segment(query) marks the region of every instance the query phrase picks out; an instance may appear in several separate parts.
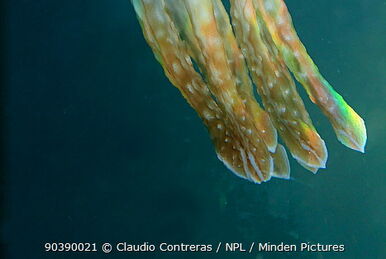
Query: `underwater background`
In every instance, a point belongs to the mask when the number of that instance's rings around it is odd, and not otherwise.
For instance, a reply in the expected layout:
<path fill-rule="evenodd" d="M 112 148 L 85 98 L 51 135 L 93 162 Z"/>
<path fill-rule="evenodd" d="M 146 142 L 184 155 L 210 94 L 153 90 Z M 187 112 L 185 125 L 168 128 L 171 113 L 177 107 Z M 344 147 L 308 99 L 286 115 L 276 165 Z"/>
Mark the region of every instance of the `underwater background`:
<path fill-rule="evenodd" d="M 386 30 L 386 2 L 382 0 L 300 1 L 286 0 L 297 32 L 324 76 L 367 123 L 368 142 L 365 155 L 349 149 L 338 142 L 328 121 L 308 99 L 304 90 L 298 87 L 316 128 L 326 143 L 329 153 L 327 168 L 314 175 L 290 159 L 292 180 L 273 179 L 269 182 L 257 185 L 234 176 L 217 158 L 205 127 L 194 111 L 169 82 L 144 39 L 129 0 L 84 0 L 80 1 L 10 0 L 5 3 L 5 79 L 6 83 L 4 105 L 5 156 L 1 236 L 1 258 L 172 258 L 281 258 L 288 257 L 311 258 L 386 258 Z M 304 242 L 346 245 L 343 253 L 209 253 L 110 253 L 45 253 L 45 242 L 80 242 L 113 243 L 125 241 L 134 244 L 167 242 L 215 245 L 219 242 L 263 242 L 297 244 Z"/>

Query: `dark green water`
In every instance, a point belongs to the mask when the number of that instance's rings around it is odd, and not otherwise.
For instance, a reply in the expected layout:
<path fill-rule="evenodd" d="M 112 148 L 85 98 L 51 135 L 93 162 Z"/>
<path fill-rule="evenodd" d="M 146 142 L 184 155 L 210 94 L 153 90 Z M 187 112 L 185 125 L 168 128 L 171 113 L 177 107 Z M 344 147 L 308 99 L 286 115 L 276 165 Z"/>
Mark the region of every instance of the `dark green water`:
<path fill-rule="evenodd" d="M 205 128 L 194 112 L 167 79 L 144 40 L 133 9 L 128 0 L 69 0 L 65 1 L 33 0 L 9 0 L 6 4 L 6 96 L 5 109 L 6 149 L 5 180 L 1 248 L 4 258 L 154 258 L 281 258 L 289 256 L 304 258 L 386 258 L 386 129 L 385 120 L 386 98 L 386 2 L 382 0 L 302 1 L 288 0 L 287 3 L 300 36 L 314 60 L 330 83 L 365 120 L 368 132 L 366 155 L 350 150 L 338 142 L 328 122 L 306 97 L 304 91 L 299 88 L 317 129 L 326 142 L 329 152 L 328 168 L 314 176 L 291 160 L 292 181 L 274 179 L 262 185 L 255 185 L 232 175 L 217 159 Z M 264 242 L 297 244 L 304 242 L 345 245 L 345 253 L 268 253 L 186 254 L 149 253 L 145 254 L 110 254 L 44 253 L 44 242 L 122 242 L 139 244 L 146 242 L 194 243 L 243 242 Z"/>

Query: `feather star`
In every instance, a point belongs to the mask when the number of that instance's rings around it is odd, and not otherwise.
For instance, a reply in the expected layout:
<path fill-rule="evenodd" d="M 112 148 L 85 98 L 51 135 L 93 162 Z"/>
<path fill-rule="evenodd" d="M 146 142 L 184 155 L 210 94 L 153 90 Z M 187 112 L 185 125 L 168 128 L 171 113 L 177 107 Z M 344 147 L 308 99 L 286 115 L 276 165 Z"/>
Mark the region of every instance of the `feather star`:
<path fill-rule="evenodd" d="M 139 21 L 146 39 L 169 80 L 181 93 L 198 114 L 207 128 L 215 147 L 218 158 L 236 175 L 257 183 L 268 181 L 272 177 L 289 179 L 290 173 L 289 163 L 285 148 L 277 142 L 278 133 L 294 159 L 305 168 L 315 173 L 321 168 L 325 168 L 327 157 L 327 150 L 324 142 L 314 127 L 290 73 L 302 84 L 312 102 L 316 104 L 329 119 L 340 142 L 350 148 L 363 152 L 366 141 L 366 129 L 363 120 L 343 99 L 322 76 L 307 53 L 292 24 L 291 17 L 283 0 L 230 0 L 231 6 L 230 17 L 220 0 L 132 0 Z M 254 86 L 264 105 L 264 109 L 259 105 L 254 96 Z"/>

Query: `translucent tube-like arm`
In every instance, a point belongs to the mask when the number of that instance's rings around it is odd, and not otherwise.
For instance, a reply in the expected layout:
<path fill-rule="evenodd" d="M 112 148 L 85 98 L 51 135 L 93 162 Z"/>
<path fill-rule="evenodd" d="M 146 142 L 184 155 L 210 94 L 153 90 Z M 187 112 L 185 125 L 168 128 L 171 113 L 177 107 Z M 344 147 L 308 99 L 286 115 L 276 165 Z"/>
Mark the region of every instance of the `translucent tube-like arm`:
<path fill-rule="evenodd" d="M 264 22 L 270 33 L 272 39 L 282 55 L 286 64 L 294 74 L 297 80 L 303 85 L 312 101 L 317 104 L 330 121 L 340 142 L 353 149 L 363 152 L 367 139 L 366 128 L 363 120 L 345 101 L 320 74 L 317 67 L 309 56 L 304 46 L 300 40 L 293 26 L 291 17 L 283 0 L 254 0 L 255 3 Z"/>
<path fill-rule="evenodd" d="M 277 142 L 277 132 L 295 159 L 305 168 L 315 173 L 326 165 L 327 151 L 324 140 L 318 134 L 298 93 L 290 71 L 305 88 L 312 101 L 318 105 L 331 122 L 340 141 L 347 146 L 363 152 L 366 140 L 366 130 L 363 121 L 321 75 L 309 56 L 294 30 L 288 10 L 282 0 L 230 0 L 232 24 L 221 0 L 132 0 L 146 40 L 162 66 L 167 77 L 195 110 L 208 129 L 218 157 L 232 172 L 241 177 L 257 183 L 268 181 L 272 176 L 288 179 L 290 174 L 289 163 L 285 148 Z M 260 106 L 255 97 L 253 83 L 264 105 L 264 109 Z"/>

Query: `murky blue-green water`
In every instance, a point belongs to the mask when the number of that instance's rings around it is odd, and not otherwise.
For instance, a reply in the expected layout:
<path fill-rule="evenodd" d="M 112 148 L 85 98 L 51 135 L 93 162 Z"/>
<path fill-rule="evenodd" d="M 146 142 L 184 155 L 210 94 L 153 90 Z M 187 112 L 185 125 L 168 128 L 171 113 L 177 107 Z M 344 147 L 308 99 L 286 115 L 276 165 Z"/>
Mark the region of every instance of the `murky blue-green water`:
<path fill-rule="evenodd" d="M 386 129 L 385 120 L 386 98 L 386 1 L 380 0 L 325 1 L 286 1 L 301 39 L 324 75 L 335 88 L 365 120 L 368 132 L 366 155 L 350 150 L 338 142 L 327 120 L 300 90 L 317 129 L 326 142 L 329 152 L 328 168 L 313 176 L 291 159 L 292 181 L 274 179 L 265 184 L 255 185 L 233 175 L 217 159 L 205 128 L 194 112 L 167 79 L 144 40 L 129 0 L 86 0 L 82 1 L 14 0 L 7 2 L 6 23 L 6 92 L 5 115 L 6 143 L 5 202 L 2 229 L 2 252 L 6 258 L 154 258 L 280 258 L 291 256 L 306 258 L 386 258 Z M 213 244 L 220 242 L 264 242 L 296 244 L 303 242 L 345 245 L 345 253 L 267 253 L 177 254 L 155 253 L 134 254 L 114 252 L 108 256 L 101 252 L 86 254 L 72 253 L 44 253 L 44 242 L 96 242 L 98 246 L 105 242 L 113 243 L 122 241 L 135 244 L 168 242 L 172 243 Z"/>

